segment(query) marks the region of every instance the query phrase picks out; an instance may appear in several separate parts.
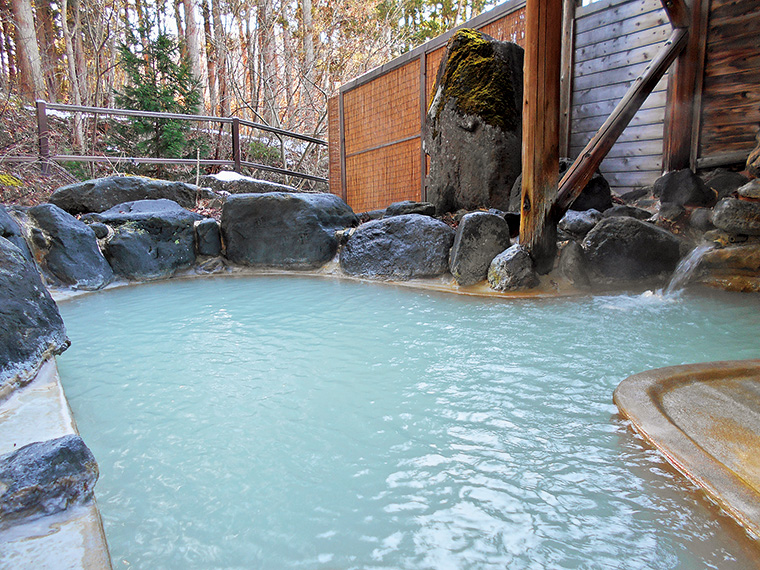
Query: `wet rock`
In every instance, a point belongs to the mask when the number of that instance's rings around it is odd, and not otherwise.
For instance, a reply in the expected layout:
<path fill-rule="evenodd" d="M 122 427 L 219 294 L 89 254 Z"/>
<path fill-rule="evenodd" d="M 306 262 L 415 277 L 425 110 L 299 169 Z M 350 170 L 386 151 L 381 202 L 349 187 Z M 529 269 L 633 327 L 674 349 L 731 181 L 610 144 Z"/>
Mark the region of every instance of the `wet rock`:
<path fill-rule="evenodd" d="M 0 520 L 4 526 L 31 517 L 54 514 L 75 505 L 84 504 L 92 499 L 94 486 L 99 475 L 98 466 L 91 452 L 78 435 L 68 435 L 57 439 L 29 444 L 13 452 L 0 457 Z"/>
<path fill-rule="evenodd" d="M 733 245 L 722 248 L 717 248 L 707 252 L 701 260 L 700 267 L 702 274 L 699 281 L 708 285 L 731 291 L 754 292 L 760 291 L 760 243 L 748 243 L 743 245 Z"/>
<path fill-rule="evenodd" d="M 590 281 L 587 270 L 585 257 L 581 245 L 577 242 L 572 240 L 565 243 L 560 249 L 557 270 L 560 277 L 570 282 L 575 288 L 584 290 L 590 288 Z"/>
<path fill-rule="evenodd" d="M 421 277 L 433 277 L 446 272 L 448 268 L 448 255 L 454 240 L 454 230 L 444 223 L 435 219 L 417 214 L 407 214 L 369 222 L 356 229 L 340 253 L 340 267 L 348 274 L 366 277 L 406 280 Z"/>
<path fill-rule="evenodd" d="M 730 198 L 725 198 L 717 204 L 713 210 L 713 224 L 718 228 L 731 234 L 754 235 L 760 235 L 760 202 L 755 202 Z"/>
<path fill-rule="evenodd" d="M 737 189 L 737 193 L 740 198 L 745 200 L 752 201 L 760 201 L 760 179 L 754 179 Z"/>
<path fill-rule="evenodd" d="M 668 203 L 680 206 L 689 205 L 709 205 L 715 202 L 716 194 L 706 186 L 702 180 L 688 168 L 667 173 L 655 181 L 653 188 L 654 195 L 660 198 L 661 203 Z"/>
<path fill-rule="evenodd" d="M 698 231 L 703 232 L 707 232 L 716 229 L 712 221 L 712 209 L 708 208 L 696 208 L 691 213 L 689 217 L 689 225 Z"/>
<path fill-rule="evenodd" d="M 604 218 L 613 217 L 630 217 L 641 220 L 646 220 L 652 217 L 652 215 L 649 211 L 629 205 L 616 205 L 602 213 Z"/>
<path fill-rule="evenodd" d="M 436 212 L 435 205 L 429 202 L 401 201 L 392 204 L 386 208 L 385 217 L 408 214 L 417 214 L 430 216 L 434 216 Z"/>
<path fill-rule="evenodd" d="M 489 267 L 487 277 L 490 288 L 501 291 L 510 291 L 534 288 L 539 284 L 539 279 L 534 267 L 533 261 L 525 248 L 519 244 L 515 244 L 494 258 Z"/>
<path fill-rule="evenodd" d="M 184 208 L 194 208 L 198 198 L 208 198 L 209 191 L 181 182 L 160 180 L 136 176 L 112 176 L 73 184 L 58 189 L 51 196 L 49 201 L 73 215 L 94 212 L 102 212 L 122 203 L 143 200 L 167 199 L 175 202 Z"/>
<path fill-rule="evenodd" d="M 576 240 L 582 240 L 585 235 L 602 219 L 602 215 L 596 208 L 584 211 L 568 210 L 558 224 L 558 228 L 560 236 Z"/>
<path fill-rule="evenodd" d="M 462 286 L 472 285 L 486 279 L 490 264 L 494 257 L 510 246 L 510 231 L 507 222 L 500 216 L 484 212 L 474 212 L 464 216 L 458 226 L 450 253 L 449 269 L 457 283 Z"/>
<path fill-rule="evenodd" d="M 222 245 L 219 224 L 213 218 L 206 218 L 196 223 L 195 227 L 196 237 L 196 242 L 198 254 L 202 256 L 217 256 L 221 254 Z"/>
<path fill-rule="evenodd" d="M 705 181 L 706 186 L 715 193 L 718 200 L 728 196 L 737 190 L 749 181 L 746 177 L 739 173 L 717 168 Z"/>
<path fill-rule="evenodd" d="M 13 382 L 26 379 L 35 372 L 45 359 L 62 352 L 70 345 L 57 306 L 44 286 L 34 263 L 25 257 L 17 247 L 5 238 L 0 237 L 0 334 L 0 394 L 4 393 Z"/>
<path fill-rule="evenodd" d="M 42 268 L 58 282 L 76 289 L 95 290 L 102 288 L 113 280 L 114 275 L 112 269 L 99 249 L 96 236 L 92 229 L 54 204 L 41 204 L 30 209 L 28 213 L 37 225 L 47 236 L 46 249 L 38 249 L 42 262 Z"/>
<path fill-rule="evenodd" d="M 424 131 L 424 146 L 430 157 L 427 199 L 435 205 L 437 213 L 452 212 L 461 209 L 474 210 L 485 206 L 508 210 L 510 189 L 521 170 L 521 145 L 523 49 L 515 44 L 498 41 L 477 31 L 465 29 L 456 33 L 450 40 L 438 71 L 434 92 Z"/>
<path fill-rule="evenodd" d="M 569 209 L 577 211 L 585 211 L 593 209 L 603 212 L 612 207 L 611 189 L 608 182 L 598 169 L 581 193 L 571 205 Z M 509 210 L 517 212 L 521 211 L 522 176 L 520 175 L 515 182 L 510 194 Z M 559 161 L 559 173 L 560 179 L 573 163 L 571 159 L 562 157 Z"/>
<path fill-rule="evenodd" d="M 0 236 L 8 240 L 16 246 L 28 260 L 32 260 L 33 258 L 23 234 L 22 229 L 16 221 L 7 211 L 4 206 L 0 204 Z"/>
<path fill-rule="evenodd" d="M 678 221 L 686 212 L 684 207 L 675 203 L 667 202 L 663 202 L 660 206 L 656 219 L 672 223 Z"/>
<path fill-rule="evenodd" d="M 291 194 L 274 192 L 265 194 L 243 194 L 230 196 L 223 207 L 221 225 L 222 234 L 226 247 L 226 256 L 231 262 L 252 266 L 285 267 L 295 269 L 309 269 L 319 267 L 331 260 L 337 251 L 338 243 L 335 231 L 358 224 L 358 218 L 340 198 L 332 194 Z"/>
<path fill-rule="evenodd" d="M 630 204 L 635 202 L 648 195 L 651 191 L 651 189 L 647 187 L 640 188 L 631 189 L 627 191 L 624 190 L 620 192 L 619 196 L 626 204 Z"/>
<path fill-rule="evenodd" d="M 613 280 L 632 280 L 672 273 L 680 258 L 680 242 L 672 233 L 645 222 L 627 217 L 614 217 L 601 220 L 587 235 L 582 244 L 589 269 L 596 275 L 604 279 Z"/>
<path fill-rule="evenodd" d="M 760 132 L 758 132 L 756 136 L 757 145 L 750 154 L 747 160 L 746 165 L 746 169 L 750 175 L 755 178 L 760 178 Z"/>
<path fill-rule="evenodd" d="M 109 234 L 109 230 L 108 226 L 102 223 L 98 222 L 92 222 L 86 225 L 94 232 L 96 239 L 105 239 Z"/>
<path fill-rule="evenodd" d="M 203 219 L 200 215 L 186 210 L 176 203 L 169 200 L 142 200 L 120 204 L 102 213 L 88 215 L 85 219 L 106 224 L 113 228 L 113 233 L 104 243 L 104 254 L 116 274 L 132 280 L 150 280 L 170 277 L 178 270 L 190 267 L 196 259 L 194 223 Z"/>

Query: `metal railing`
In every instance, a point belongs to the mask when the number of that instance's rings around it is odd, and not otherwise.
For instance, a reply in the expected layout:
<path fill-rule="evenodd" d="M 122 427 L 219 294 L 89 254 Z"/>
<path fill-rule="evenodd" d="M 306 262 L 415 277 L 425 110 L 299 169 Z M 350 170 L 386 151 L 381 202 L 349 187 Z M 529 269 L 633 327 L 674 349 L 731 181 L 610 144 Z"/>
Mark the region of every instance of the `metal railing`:
<path fill-rule="evenodd" d="M 306 173 L 249 161 L 242 160 L 241 147 L 240 126 L 248 127 L 271 133 L 280 138 L 287 137 L 304 141 L 317 146 L 327 146 L 327 142 L 317 138 L 234 117 L 224 117 L 193 115 L 70 105 L 66 104 L 51 103 L 41 100 L 36 100 L 36 111 L 38 130 L 38 156 L 3 156 L 3 160 L 11 162 L 39 162 L 43 174 L 48 174 L 51 161 L 60 162 L 74 161 L 96 163 L 94 162 L 184 165 L 195 166 L 199 165 L 232 166 L 237 173 L 241 173 L 243 167 L 268 171 L 287 176 L 328 183 L 326 178 Z M 87 113 L 95 115 L 143 117 L 215 123 L 220 125 L 231 124 L 232 159 L 191 159 L 113 156 L 105 155 L 50 155 L 47 109 L 76 113 Z"/>

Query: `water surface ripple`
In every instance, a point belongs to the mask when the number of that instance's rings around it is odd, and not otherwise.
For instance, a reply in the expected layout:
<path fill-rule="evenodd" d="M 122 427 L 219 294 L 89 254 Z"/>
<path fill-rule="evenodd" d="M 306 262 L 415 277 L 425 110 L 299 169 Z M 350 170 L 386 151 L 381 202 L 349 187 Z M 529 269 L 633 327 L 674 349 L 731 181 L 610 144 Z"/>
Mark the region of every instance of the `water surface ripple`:
<path fill-rule="evenodd" d="M 758 567 L 758 546 L 636 437 L 618 417 L 610 395 L 624 377 L 649 368 L 693 362 L 760 357 L 760 305 L 754 296 L 691 292 L 669 299 L 654 295 L 595 297 L 567 300 L 483 300 L 415 292 L 387 286 L 301 278 L 263 277 L 164 283 L 107 292 L 63 303 L 61 308 L 73 345 L 59 360 L 62 379 L 81 432 L 100 464 L 101 478 L 96 489 L 115 568 L 408 569 L 745 569 Z"/>

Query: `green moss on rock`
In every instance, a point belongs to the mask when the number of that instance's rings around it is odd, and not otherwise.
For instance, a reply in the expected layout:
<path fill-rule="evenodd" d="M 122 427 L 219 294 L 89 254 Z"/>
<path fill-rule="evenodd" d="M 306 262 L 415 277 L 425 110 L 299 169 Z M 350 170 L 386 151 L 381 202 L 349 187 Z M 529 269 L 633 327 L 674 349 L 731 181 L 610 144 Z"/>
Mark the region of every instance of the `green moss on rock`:
<path fill-rule="evenodd" d="M 441 99 L 437 102 L 436 119 L 449 99 L 454 99 L 458 111 L 465 115 L 476 115 L 488 124 L 506 131 L 511 131 L 519 128 L 521 121 L 521 110 L 516 101 L 514 86 L 516 81 L 522 82 L 522 78 L 514 78 L 510 67 L 498 61 L 498 55 L 494 49 L 494 38 L 472 29 L 461 29 L 449 41 L 445 63 L 439 69 L 434 90 L 436 94 L 442 88 Z"/>

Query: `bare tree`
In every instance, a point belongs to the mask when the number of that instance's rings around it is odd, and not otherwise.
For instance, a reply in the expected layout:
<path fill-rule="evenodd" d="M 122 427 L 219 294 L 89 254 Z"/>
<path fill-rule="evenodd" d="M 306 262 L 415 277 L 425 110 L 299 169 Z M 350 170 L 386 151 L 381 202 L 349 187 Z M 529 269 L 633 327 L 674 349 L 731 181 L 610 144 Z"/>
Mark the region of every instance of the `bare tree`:
<path fill-rule="evenodd" d="M 45 89 L 41 60 L 36 36 L 34 16 L 30 0 L 11 0 L 11 9 L 14 17 L 15 33 L 16 63 L 19 74 L 18 80 L 20 93 L 22 97 L 32 100 L 44 97 Z"/>

